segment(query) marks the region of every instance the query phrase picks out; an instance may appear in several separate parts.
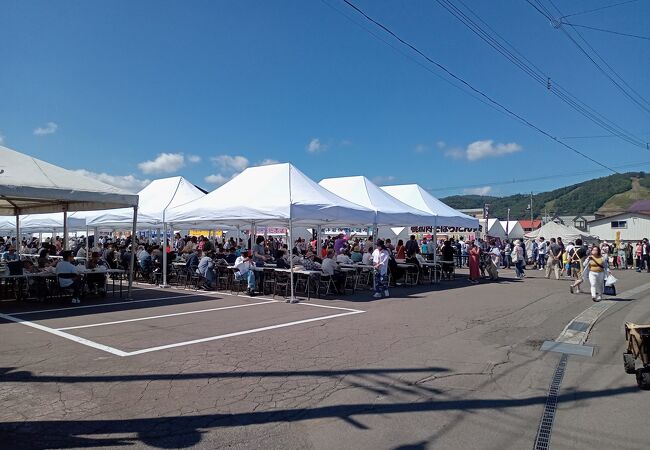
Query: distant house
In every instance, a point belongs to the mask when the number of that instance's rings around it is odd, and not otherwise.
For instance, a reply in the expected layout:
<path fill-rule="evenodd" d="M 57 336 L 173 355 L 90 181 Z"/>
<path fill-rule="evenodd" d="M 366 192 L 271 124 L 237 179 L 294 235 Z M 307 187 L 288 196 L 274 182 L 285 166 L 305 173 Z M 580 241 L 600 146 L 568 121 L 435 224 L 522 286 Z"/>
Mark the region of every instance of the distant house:
<path fill-rule="evenodd" d="M 633 212 L 626 212 L 617 215 L 596 219 L 589 222 L 589 234 L 597 237 L 601 240 L 615 241 L 618 233 L 622 241 L 638 241 L 644 238 L 650 238 L 650 214 L 645 214 Z"/>
<path fill-rule="evenodd" d="M 562 216 L 554 215 L 551 221 L 561 224 L 574 227 L 582 231 L 588 231 L 588 226 L 589 222 L 594 220 L 597 218 L 593 215 Z"/>
<path fill-rule="evenodd" d="M 459 209 L 459 211 L 468 215 L 474 217 L 478 219 L 482 219 L 483 217 L 484 212 L 483 208 L 475 208 L 471 209 Z"/>
<path fill-rule="evenodd" d="M 540 220 L 518 220 L 519 223 L 525 232 L 530 232 L 539 229 L 542 225 L 542 221 Z"/>

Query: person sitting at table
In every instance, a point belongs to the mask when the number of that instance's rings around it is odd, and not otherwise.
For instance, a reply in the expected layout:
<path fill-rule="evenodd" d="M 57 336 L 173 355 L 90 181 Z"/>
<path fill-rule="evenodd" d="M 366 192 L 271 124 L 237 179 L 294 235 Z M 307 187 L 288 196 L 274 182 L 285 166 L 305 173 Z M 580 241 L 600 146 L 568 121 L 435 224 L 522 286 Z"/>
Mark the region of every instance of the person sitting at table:
<path fill-rule="evenodd" d="M 106 275 L 107 265 L 101 258 L 99 252 L 93 252 L 90 257 L 86 262 L 86 269 L 100 272 L 102 273 L 86 273 L 86 283 L 90 292 L 97 294 L 105 295 Z"/>
<path fill-rule="evenodd" d="M 358 263 L 362 262 L 363 258 L 363 256 L 358 245 L 355 245 L 351 253 L 350 258 L 353 262 L 354 263 Z"/>
<path fill-rule="evenodd" d="M 191 273 L 195 273 L 196 269 L 198 268 L 199 262 L 202 256 L 202 252 L 198 249 L 194 249 L 187 257 L 186 262 L 186 267 L 190 274 Z"/>
<path fill-rule="evenodd" d="M 336 257 L 336 262 L 342 264 L 353 264 L 353 260 L 344 252 L 340 252 Z"/>
<path fill-rule="evenodd" d="M 14 246 L 10 246 L 6 252 L 2 254 L 2 261 L 6 261 L 8 262 L 13 261 L 17 261 L 19 260 L 19 256 L 16 251 L 16 249 Z"/>
<path fill-rule="evenodd" d="M 395 258 L 398 259 L 402 260 L 406 258 L 406 254 L 404 245 L 403 240 L 399 239 L 397 245 L 396 250 L 396 254 Z"/>
<path fill-rule="evenodd" d="M 374 248 L 371 244 L 371 246 L 367 247 L 367 251 L 363 254 L 362 260 L 362 264 L 367 265 L 372 265 L 373 263 L 373 254 Z"/>
<path fill-rule="evenodd" d="M 393 258 L 391 254 L 388 261 L 388 265 L 389 271 L 392 276 L 394 282 L 397 284 L 397 281 L 405 276 L 406 272 L 405 268 L 400 267 L 394 257 Z"/>
<path fill-rule="evenodd" d="M 341 287 L 345 280 L 345 275 L 339 271 L 339 269 L 334 258 L 335 253 L 333 249 L 327 251 L 328 252 L 326 257 L 321 264 L 321 268 L 323 275 L 330 276 L 334 282 L 336 288 L 338 292 L 342 292 Z"/>
<path fill-rule="evenodd" d="M 214 252 L 211 250 L 205 252 L 203 257 L 200 260 L 197 267 L 196 272 L 200 275 L 205 279 L 204 283 L 198 287 L 207 290 L 211 290 L 215 283 L 216 279 L 216 275 L 214 269 Z"/>
<path fill-rule="evenodd" d="M 281 248 L 276 251 L 277 256 L 275 260 L 276 267 L 282 269 L 286 268 L 290 268 L 290 265 L 288 261 L 287 256 L 284 249 Z"/>
<path fill-rule="evenodd" d="M 304 257 L 299 257 L 299 259 L 294 261 L 294 265 L 301 265 L 307 270 L 321 270 L 322 264 L 316 261 L 316 255 L 312 252 L 307 252 Z"/>
<path fill-rule="evenodd" d="M 74 257 L 71 251 L 66 250 L 62 252 L 62 260 L 59 261 L 56 266 L 56 273 L 58 278 L 59 286 L 62 288 L 73 288 L 73 294 L 72 303 L 76 304 L 80 303 L 79 297 L 81 290 L 81 279 L 79 276 L 77 266 L 73 265 Z M 67 275 L 63 277 L 58 275 Z"/>
<path fill-rule="evenodd" d="M 255 274 L 253 270 L 251 270 L 254 265 L 254 263 L 248 255 L 249 254 L 245 252 L 240 255 L 236 260 L 234 266 L 234 277 L 235 281 L 239 281 L 245 279 L 247 280 L 247 291 L 248 295 L 253 296 L 255 295 L 256 281 Z"/>
<path fill-rule="evenodd" d="M 236 248 L 234 247 L 230 247 L 228 251 L 228 253 L 224 258 L 229 265 L 233 265 L 237 259 L 238 257 L 236 253 Z"/>

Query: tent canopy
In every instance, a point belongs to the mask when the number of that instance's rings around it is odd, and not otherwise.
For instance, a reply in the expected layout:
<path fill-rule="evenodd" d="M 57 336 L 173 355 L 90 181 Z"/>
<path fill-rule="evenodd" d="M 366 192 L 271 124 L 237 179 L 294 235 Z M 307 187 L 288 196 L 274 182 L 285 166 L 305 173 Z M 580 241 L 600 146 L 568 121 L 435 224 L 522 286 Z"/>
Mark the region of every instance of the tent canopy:
<path fill-rule="evenodd" d="M 382 186 L 381 189 L 402 202 L 417 209 L 436 216 L 438 226 L 474 228 L 478 228 L 479 224 L 478 219 L 474 218 L 452 208 L 444 203 L 416 184 L 403 185 Z"/>
<path fill-rule="evenodd" d="M 144 227 L 158 226 L 164 222 L 166 212 L 170 209 L 203 197 L 205 193 L 181 176 L 172 177 L 154 180 L 138 193 L 140 201 L 138 213 L 138 227 Z M 89 227 L 129 227 L 132 222 L 132 210 L 127 208 L 117 209 L 93 212 L 86 215 L 87 223 Z"/>
<path fill-rule="evenodd" d="M 502 228 L 506 231 L 508 238 L 515 239 L 521 239 L 524 235 L 524 231 L 521 225 L 518 221 L 514 221 L 500 221 Z"/>
<path fill-rule="evenodd" d="M 138 206 L 138 197 L 93 179 L 12 150 L 6 147 L 0 146 L 0 215 L 11 215 L 73 211 L 81 211 Z"/>
<path fill-rule="evenodd" d="M 346 177 L 323 179 L 319 184 L 333 193 L 354 203 L 370 209 L 375 212 L 374 218 L 370 223 L 387 226 L 399 226 L 415 224 L 428 225 L 436 225 L 436 215 L 417 209 L 406 204 L 389 194 L 363 176 Z"/>
<path fill-rule="evenodd" d="M 235 225 L 258 224 L 288 224 L 290 217 L 293 224 L 315 225 L 320 224 L 347 225 L 370 224 L 375 214 L 366 208 L 349 202 L 337 196 L 320 186 L 289 163 L 277 164 L 248 168 L 227 183 L 199 199 L 168 210 L 166 221 L 176 224 L 209 225 L 220 223 Z"/>
<path fill-rule="evenodd" d="M 535 239 L 539 237 L 543 237 L 546 239 L 561 237 L 564 242 L 574 241 L 579 238 L 584 240 L 587 239 L 593 239 L 593 237 L 583 232 L 572 226 L 566 226 L 552 221 L 545 224 L 540 228 L 531 232 L 525 234 L 525 238 Z"/>

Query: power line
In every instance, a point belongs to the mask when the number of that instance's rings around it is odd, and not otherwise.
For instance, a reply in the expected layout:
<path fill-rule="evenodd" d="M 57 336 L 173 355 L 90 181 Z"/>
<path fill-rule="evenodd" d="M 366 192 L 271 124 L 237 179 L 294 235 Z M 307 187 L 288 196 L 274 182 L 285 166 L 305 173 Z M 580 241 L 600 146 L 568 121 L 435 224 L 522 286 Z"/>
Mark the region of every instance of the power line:
<path fill-rule="evenodd" d="M 596 135 L 574 136 L 566 136 L 560 138 L 562 139 L 584 139 L 605 138 L 609 138 L 618 137 L 618 136 L 613 134 L 610 134 L 606 135 Z M 639 135 L 650 135 L 650 131 L 649 133 L 639 133 Z"/>
<path fill-rule="evenodd" d="M 587 50 L 563 27 L 563 23 L 554 17 L 553 13 L 548 10 L 540 0 L 525 0 L 532 6 L 545 17 L 546 17 L 555 28 L 560 29 L 567 37 L 591 62 L 596 68 L 630 100 L 646 112 L 650 113 L 650 103 L 625 81 L 611 66 L 589 43 L 580 33 L 576 28 L 572 27 L 573 30 L 583 42 L 593 53 L 599 59 L 600 59 L 613 75 L 620 80 L 621 84 L 591 56 Z M 552 0 L 548 0 L 561 16 L 561 11 L 553 4 Z M 636 94 L 636 97 L 629 92 Z M 627 89 L 622 84 L 626 85 Z"/>
<path fill-rule="evenodd" d="M 639 1 L 640 0 L 629 0 L 627 1 L 626 1 L 597 8 L 589 10 L 579 12 L 566 15 L 561 17 L 560 20 L 569 17 L 586 14 L 606 9 L 627 4 L 632 3 Z"/>
<path fill-rule="evenodd" d="M 481 188 L 487 186 L 497 186 L 513 184 L 518 184 L 536 181 L 541 181 L 559 178 L 594 174 L 603 172 L 603 168 L 594 170 L 577 172 L 571 172 L 521 179 L 514 179 L 506 181 L 501 180 L 492 182 L 485 182 L 480 184 L 455 186 L 440 188 L 426 188 L 426 190 L 432 192 L 449 191 L 461 189 Z M 615 169 L 620 169 L 650 165 L 650 161 L 644 161 L 642 162 L 630 163 L 618 166 L 614 166 Z"/>
<path fill-rule="evenodd" d="M 374 24 L 395 39 L 443 71 L 448 75 L 491 103 L 497 106 L 507 113 L 513 118 L 521 123 L 526 125 L 558 143 L 566 148 L 600 166 L 615 173 L 619 173 L 617 171 L 600 162 L 581 151 L 573 147 L 535 125 L 527 119 L 511 110 L 482 91 L 476 88 L 464 79 L 457 75 L 440 63 L 431 58 L 412 44 L 399 36 L 394 32 L 384 25 L 371 17 L 349 0 L 343 0 L 347 5 L 362 15 L 365 19 Z"/>
<path fill-rule="evenodd" d="M 574 27 L 578 27 L 596 31 L 608 33 L 618 35 L 635 38 L 646 40 L 650 40 L 650 36 L 645 36 L 633 34 L 626 33 L 589 26 L 562 21 L 562 24 L 568 25 Z"/>
<path fill-rule="evenodd" d="M 487 23 L 461 0 L 458 1 L 475 17 L 510 48 L 512 52 L 502 44 L 493 36 L 467 15 L 450 0 L 435 0 L 464 25 L 499 53 L 529 76 L 536 82 L 555 95 L 578 112 L 604 129 L 635 146 L 646 149 L 647 145 L 642 139 L 634 135 L 589 106 L 570 93 L 546 74 Z"/>

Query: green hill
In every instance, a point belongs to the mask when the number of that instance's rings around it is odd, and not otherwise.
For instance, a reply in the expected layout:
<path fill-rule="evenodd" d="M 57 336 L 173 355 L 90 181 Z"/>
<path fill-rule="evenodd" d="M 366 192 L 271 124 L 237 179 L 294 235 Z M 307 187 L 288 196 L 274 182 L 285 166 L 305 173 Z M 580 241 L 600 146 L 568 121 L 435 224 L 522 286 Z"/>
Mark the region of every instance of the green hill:
<path fill-rule="evenodd" d="M 545 209 L 550 216 L 557 215 L 576 215 L 581 214 L 588 215 L 597 214 L 610 215 L 625 210 L 636 200 L 650 198 L 650 176 L 642 172 L 632 172 L 623 174 L 616 174 L 533 195 L 533 209 L 535 218 L 542 218 Z M 441 200 L 450 206 L 459 209 L 468 209 L 483 208 L 484 204 L 490 204 L 490 216 L 505 219 L 509 207 L 511 218 L 528 218 L 530 214 L 527 209 L 530 201 L 530 196 L 525 194 L 517 194 L 505 197 L 470 195 L 461 195 L 446 197 Z"/>

